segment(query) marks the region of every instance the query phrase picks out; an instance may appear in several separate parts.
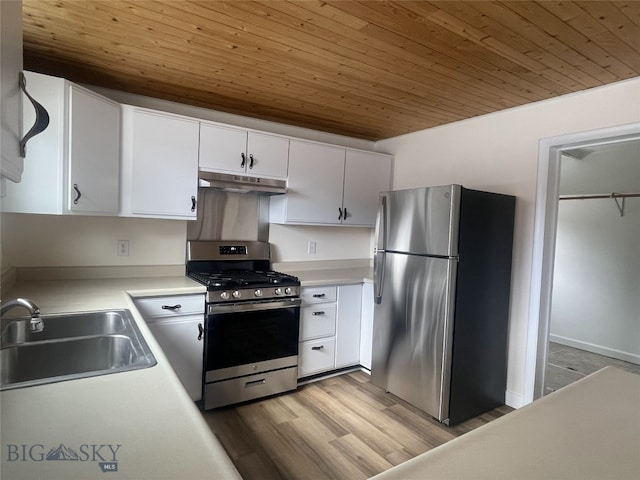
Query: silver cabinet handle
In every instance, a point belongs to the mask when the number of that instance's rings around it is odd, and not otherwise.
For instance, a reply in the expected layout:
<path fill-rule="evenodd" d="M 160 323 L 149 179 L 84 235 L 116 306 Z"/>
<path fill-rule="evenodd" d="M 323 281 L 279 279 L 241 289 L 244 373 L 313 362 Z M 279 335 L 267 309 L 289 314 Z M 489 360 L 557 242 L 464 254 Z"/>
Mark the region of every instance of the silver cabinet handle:
<path fill-rule="evenodd" d="M 319 345 L 321 346 L 314 346 L 310 349 L 313 350 L 317 351 L 322 350 L 324 349 L 324 345 Z"/>
<path fill-rule="evenodd" d="M 249 387 L 262 385 L 266 384 L 266 379 L 262 378 L 264 379 L 262 379 L 251 381 L 246 382 L 244 386 L 245 386 L 245 388 Z"/>
<path fill-rule="evenodd" d="M 323 311 L 314 311 L 316 312 L 312 312 L 312 316 L 325 315 L 325 312 Z"/>

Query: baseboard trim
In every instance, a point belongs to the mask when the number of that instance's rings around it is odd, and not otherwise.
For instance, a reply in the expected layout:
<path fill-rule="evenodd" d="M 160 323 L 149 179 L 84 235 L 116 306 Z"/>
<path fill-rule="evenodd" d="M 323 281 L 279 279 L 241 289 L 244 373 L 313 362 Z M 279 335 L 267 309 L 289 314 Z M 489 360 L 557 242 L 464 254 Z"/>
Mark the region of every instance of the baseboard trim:
<path fill-rule="evenodd" d="M 570 338 L 552 334 L 549 335 L 549 340 L 556 343 L 602 355 L 624 361 L 640 365 L 640 355 L 615 349 Z"/>
<path fill-rule="evenodd" d="M 522 407 L 525 405 L 523 397 L 521 394 L 508 390 L 506 390 L 505 395 L 505 404 L 510 407 L 517 409 Z"/>

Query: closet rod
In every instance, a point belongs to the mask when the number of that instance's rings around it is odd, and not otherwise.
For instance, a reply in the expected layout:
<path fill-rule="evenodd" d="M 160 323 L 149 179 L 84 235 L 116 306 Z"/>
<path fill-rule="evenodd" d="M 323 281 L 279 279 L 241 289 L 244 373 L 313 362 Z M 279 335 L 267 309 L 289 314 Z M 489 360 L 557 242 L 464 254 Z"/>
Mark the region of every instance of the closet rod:
<path fill-rule="evenodd" d="M 559 200 L 575 200 L 594 199 L 617 198 L 621 198 L 640 197 L 640 193 L 612 193 L 610 194 L 606 194 L 584 195 L 574 196 L 568 195 L 559 197 Z"/>
<path fill-rule="evenodd" d="M 574 196 L 568 195 L 559 197 L 559 200 L 576 200 L 599 199 L 613 199 L 617 207 L 621 217 L 624 216 L 625 204 L 625 198 L 640 197 L 640 193 L 612 193 L 610 194 L 606 194 L 584 195 Z M 620 198 L 621 202 L 618 202 Z"/>

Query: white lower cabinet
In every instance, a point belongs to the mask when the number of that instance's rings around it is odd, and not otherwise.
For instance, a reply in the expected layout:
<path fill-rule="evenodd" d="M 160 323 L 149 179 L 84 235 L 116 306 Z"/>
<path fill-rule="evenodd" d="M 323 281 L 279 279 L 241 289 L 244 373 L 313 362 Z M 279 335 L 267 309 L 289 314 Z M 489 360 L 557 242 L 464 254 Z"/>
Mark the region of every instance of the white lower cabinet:
<path fill-rule="evenodd" d="M 333 370 L 335 366 L 335 337 L 326 337 L 316 340 L 305 341 L 300 344 L 299 357 L 299 377 L 302 377 Z"/>
<path fill-rule="evenodd" d="M 361 316 L 360 339 L 360 364 L 371 371 L 372 353 L 373 325 L 374 313 L 373 283 L 364 283 L 362 289 L 362 307 Z"/>
<path fill-rule="evenodd" d="M 299 366 L 298 376 L 299 378 L 359 364 L 361 286 L 359 285 L 303 287 L 301 293 L 302 303 L 300 323 Z"/>
<path fill-rule="evenodd" d="M 347 285 L 338 287 L 337 311 L 336 324 L 336 353 L 335 368 L 341 368 L 360 364 L 360 343 L 362 286 L 358 284 L 356 285 Z"/>
<path fill-rule="evenodd" d="M 167 297 L 153 297 L 136 299 L 135 304 L 166 356 L 169 362 L 192 399 L 196 401 L 202 399 L 204 303 L 204 295 L 178 295 Z"/>

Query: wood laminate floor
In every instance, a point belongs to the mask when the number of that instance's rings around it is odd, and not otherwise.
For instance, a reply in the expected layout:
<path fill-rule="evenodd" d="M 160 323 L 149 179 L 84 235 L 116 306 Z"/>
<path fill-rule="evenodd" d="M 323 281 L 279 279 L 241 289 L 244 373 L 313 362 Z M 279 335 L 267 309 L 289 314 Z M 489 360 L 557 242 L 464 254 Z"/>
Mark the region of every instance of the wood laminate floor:
<path fill-rule="evenodd" d="M 505 405 L 454 427 L 447 427 L 433 420 L 430 416 L 370 383 L 368 375 L 360 370 L 301 386 L 297 391 L 241 405 L 203 412 L 206 421 L 219 439 L 240 473 L 245 480 L 311 479 L 354 480 L 368 478 L 431 449 L 513 410 Z"/>

